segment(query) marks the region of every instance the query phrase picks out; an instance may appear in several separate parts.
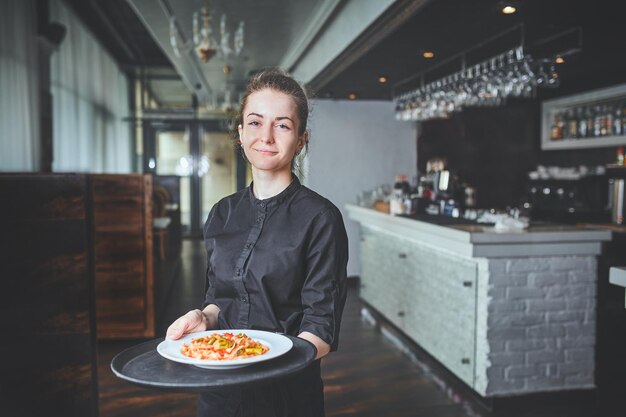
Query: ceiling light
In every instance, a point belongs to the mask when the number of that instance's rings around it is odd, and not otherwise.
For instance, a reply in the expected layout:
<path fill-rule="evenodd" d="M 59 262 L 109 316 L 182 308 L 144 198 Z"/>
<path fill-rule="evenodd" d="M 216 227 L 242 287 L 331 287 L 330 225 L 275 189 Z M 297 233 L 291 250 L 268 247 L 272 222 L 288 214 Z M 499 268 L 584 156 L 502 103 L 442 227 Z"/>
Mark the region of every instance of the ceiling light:
<path fill-rule="evenodd" d="M 430 51 L 426 51 L 422 54 L 424 58 L 429 59 L 434 58 L 434 52 Z"/>
<path fill-rule="evenodd" d="M 556 63 L 559 64 L 563 64 L 565 61 L 563 57 L 559 56 L 557 56 L 555 60 Z"/>
<path fill-rule="evenodd" d="M 193 12 L 192 25 L 192 37 L 179 47 L 179 38 L 181 38 L 181 30 L 175 14 L 170 14 L 169 19 L 170 43 L 175 56 L 181 58 L 180 47 L 185 51 L 195 49 L 197 56 L 206 63 L 218 52 L 226 59 L 231 55 L 239 56 L 244 46 L 244 21 L 240 22 L 233 35 L 226 29 L 226 15 L 222 14 L 219 26 L 219 38 L 216 39 L 213 35 L 214 32 L 211 27 L 211 13 L 209 9 L 207 0 L 207 5 L 198 12 Z M 232 43 L 229 39 L 233 39 Z"/>
<path fill-rule="evenodd" d="M 518 9 L 514 6 L 510 5 L 504 5 L 501 10 L 503 14 L 508 14 L 506 15 L 514 14 L 517 10 Z"/>
<path fill-rule="evenodd" d="M 350 93 L 348 96 L 349 99 L 351 100 L 355 100 L 357 97 L 356 93 Z"/>
<path fill-rule="evenodd" d="M 387 78 L 385 76 L 381 76 L 378 78 L 378 82 L 382 84 L 387 82 Z"/>

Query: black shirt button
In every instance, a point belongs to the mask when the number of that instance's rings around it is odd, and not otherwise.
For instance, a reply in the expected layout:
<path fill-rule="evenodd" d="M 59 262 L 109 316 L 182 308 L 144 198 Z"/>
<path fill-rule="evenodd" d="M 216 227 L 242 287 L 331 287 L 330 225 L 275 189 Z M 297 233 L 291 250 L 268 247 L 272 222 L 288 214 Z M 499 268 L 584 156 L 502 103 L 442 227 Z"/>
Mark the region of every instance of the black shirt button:
<path fill-rule="evenodd" d="M 245 248 L 250 248 L 251 244 L 250 243 L 246 243 Z"/>
<path fill-rule="evenodd" d="M 247 299 L 245 296 L 242 296 L 240 299 L 242 302 L 247 303 L 248 300 Z"/>
<path fill-rule="evenodd" d="M 236 271 L 236 275 L 239 276 L 241 275 L 241 269 L 237 269 Z"/>
<path fill-rule="evenodd" d="M 263 209 L 266 205 L 264 202 L 261 202 L 260 205 Z"/>

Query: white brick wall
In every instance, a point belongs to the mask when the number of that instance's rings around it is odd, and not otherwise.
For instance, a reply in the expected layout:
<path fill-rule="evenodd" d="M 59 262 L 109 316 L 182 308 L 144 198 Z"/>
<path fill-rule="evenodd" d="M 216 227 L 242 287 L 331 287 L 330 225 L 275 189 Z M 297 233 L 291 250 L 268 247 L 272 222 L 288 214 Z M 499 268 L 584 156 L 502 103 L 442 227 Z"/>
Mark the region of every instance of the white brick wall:
<path fill-rule="evenodd" d="M 486 396 L 516 395 L 551 390 L 590 388 L 594 386 L 596 260 L 594 256 L 565 256 L 514 258 L 470 258 L 400 237 L 382 230 L 363 226 L 362 230 L 361 255 L 363 288 L 361 294 L 363 298 L 480 394 Z"/>
<path fill-rule="evenodd" d="M 507 259 L 489 259 L 487 306 L 487 340 L 482 341 L 488 357 L 487 365 L 484 369 L 486 384 L 479 387 L 478 391 L 487 396 L 518 394 L 552 390 L 590 388 L 594 386 L 595 313 L 596 261 L 594 256 L 570 256 L 566 257 L 542 257 Z"/>

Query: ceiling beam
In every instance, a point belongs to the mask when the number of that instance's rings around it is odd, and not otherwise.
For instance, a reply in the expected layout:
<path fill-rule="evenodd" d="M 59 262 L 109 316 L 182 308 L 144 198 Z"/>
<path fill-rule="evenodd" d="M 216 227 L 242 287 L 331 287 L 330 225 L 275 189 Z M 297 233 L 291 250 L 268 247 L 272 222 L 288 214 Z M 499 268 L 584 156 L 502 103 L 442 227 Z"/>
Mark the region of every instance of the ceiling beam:
<path fill-rule="evenodd" d="M 291 71 L 296 64 L 307 51 L 310 46 L 315 40 L 323 29 L 332 15 L 343 0 L 324 0 L 310 21 L 309 25 L 302 31 L 302 34 L 292 47 L 283 58 L 279 66 Z"/>
<path fill-rule="evenodd" d="M 169 30 L 169 20 L 173 13 L 171 3 L 167 0 L 158 0 L 155 2 L 142 0 L 126 0 L 133 9 L 148 31 L 157 42 L 166 56 L 169 58 L 177 72 L 181 77 L 188 90 L 197 96 L 200 101 L 205 103 L 209 101 L 213 91 L 201 68 L 194 48 L 186 48 L 182 47 L 180 51 L 180 58 L 176 57 L 170 46 L 158 41 L 163 38 L 168 39 L 167 33 Z M 183 33 L 177 26 L 178 34 L 181 38 L 181 44 L 187 43 Z M 165 32 L 160 34 L 155 32 L 156 29 Z M 156 3 L 158 7 L 154 7 Z"/>
<path fill-rule="evenodd" d="M 326 85 L 389 35 L 401 26 L 411 17 L 432 0 L 396 0 L 383 14 L 347 47 L 321 71 L 316 74 L 308 83 L 309 87 L 314 91 L 319 91 Z"/>

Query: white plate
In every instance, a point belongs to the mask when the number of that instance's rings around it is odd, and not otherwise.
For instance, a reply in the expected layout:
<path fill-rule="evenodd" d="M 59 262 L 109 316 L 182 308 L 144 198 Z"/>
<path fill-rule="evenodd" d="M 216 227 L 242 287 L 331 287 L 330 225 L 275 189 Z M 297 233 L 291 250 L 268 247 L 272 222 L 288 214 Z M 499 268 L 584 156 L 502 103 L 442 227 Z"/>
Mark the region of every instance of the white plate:
<path fill-rule="evenodd" d="M 279 334 L 265 331 L 244 329 L 231 329 L 227 330 L 213 330 L 189 334 L 178 340 L 165 340 L 157 346 L 157 352 L 167 359 L 181 363 L 189 364 L 208 369 L 230 369 L 237 368 L 272 359 L 282 355 L 289 351 L 293 347 L 293 342 L 288 338 Z M 192 338 L 204 337 L 215 333 L 219 334 L 228 333 L 236 334 L 243 333 L 266 346 L 269 347 L 269 351 L 264 354 L 252 357 L 229 360 L 204 360 L 191 358 L 182 354 L 180 351 L 183 343 L 189 344 Z"/>

